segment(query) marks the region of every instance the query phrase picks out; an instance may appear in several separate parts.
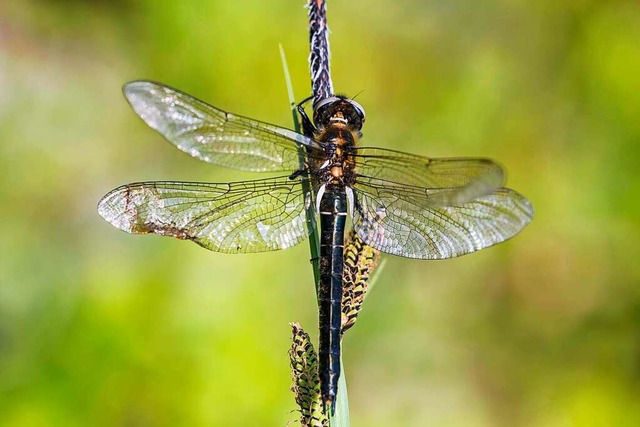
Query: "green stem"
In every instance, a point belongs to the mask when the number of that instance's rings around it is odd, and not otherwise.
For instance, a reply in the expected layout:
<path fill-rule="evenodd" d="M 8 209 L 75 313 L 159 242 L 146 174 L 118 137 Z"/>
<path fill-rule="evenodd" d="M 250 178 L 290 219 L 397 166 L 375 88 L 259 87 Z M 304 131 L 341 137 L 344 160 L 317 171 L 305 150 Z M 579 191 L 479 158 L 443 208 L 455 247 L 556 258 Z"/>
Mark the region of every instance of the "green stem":
<path fill-rule="evenodd" d="M 314 276 L 315 289 L 317 294 L 319 282 L 319 239 L 316 220 L 315 209 L 315 205 L 313 202 L 313 195 L 310 183 L 310 179 L 304 179 L 302 185 L 304 195 L 310 199 L 306 205 L 306 223 L 309 234 L 309 243 L 312 267 Z M 294 124 L 294 131 L 300 132 L 301 128 L 296 108 L 296 104 L 285 54 L 282 45 L 279 45 L 280 54 L 283 67 L 292 116 Z M 304 148 L 299 144 L 299 150 L 300 170 L 306 169 L 306 153 Z M 310 178 L 307 174 L 306 178 Z"/>
<path fill-rule="evenodd" d="M 334 418 L 330 416 L 330 423 L 331 427 L 348 427 L 350 426 L 348 397 L 346 381 L 346 374 L 344 370 L 344 366 L 341 353 L 340 358 L 340 364 L 341 374 L 338 381 L 338 388 L 335 412 Z"/>

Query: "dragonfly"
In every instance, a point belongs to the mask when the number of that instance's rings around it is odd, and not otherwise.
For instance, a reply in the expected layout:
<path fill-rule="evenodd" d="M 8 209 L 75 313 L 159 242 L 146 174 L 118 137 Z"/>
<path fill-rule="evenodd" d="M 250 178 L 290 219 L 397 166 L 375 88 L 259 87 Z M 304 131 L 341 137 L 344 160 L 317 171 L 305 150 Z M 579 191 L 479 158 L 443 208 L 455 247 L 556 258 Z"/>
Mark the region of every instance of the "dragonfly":
<path fill-rule="evenodd" d="M 171 87 L 151 81 L 134 81 L 123 86 L 124 95 L 138 116 L 149 126 L 182 151 L 205 162 L 246 171 L 284 173 L 278 177 L 225 183 L 158 181 L 132 183 L 118 187 L 103 197 L 98 206 L 98 213 L 115 227 L 132 234 L 156 234 L 191 241 L 209 250 L 225 253 L 252 253 L 285 249 L 300 243 L 310 234 L 305 211 L 311 207 L 319 217 L 320 235 L 318 299 L 319 309 L 319 372 L 323 404 L 334 411 L 340 373 L 341 319 L 344 232 L 348 216 L 356 234 L 369 246 L 384 253 L 415 259 L 446 259 L 468 254 L 507 240 L 523 229 L 533 219 L 533 206 L 522 194 L 505 187 L 505 171 L 497 162 L 484 158 L 432 158 L 381 148 L 359 146 L 366 115 L 361 105 L 345 96 L 330 96 L 314 104 L 312 118 L 308 117 L 302 103 L 297 106 L 302 122 L 302 133 L 221 110 Z"/>

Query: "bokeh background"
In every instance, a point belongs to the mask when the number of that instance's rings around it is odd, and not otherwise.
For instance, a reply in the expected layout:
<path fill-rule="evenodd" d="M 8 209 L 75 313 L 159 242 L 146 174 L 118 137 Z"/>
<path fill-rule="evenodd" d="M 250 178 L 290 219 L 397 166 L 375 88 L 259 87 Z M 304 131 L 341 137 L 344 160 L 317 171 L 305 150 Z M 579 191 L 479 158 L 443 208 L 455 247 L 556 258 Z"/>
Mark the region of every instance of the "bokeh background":
<path fill-rule="evenodd" d="M 536 208 L 536 220 L 510 242 L 460 259 L 432 262 L 389 257 L 356 327 L 345 337 L 344 352 L 353 426 L 640 426 L 640 10 L 638 1 L 413 1 L 329 0 L 333 77 L 336 90 L 356 95 L 368 112 L 364 143 L 432 156 L 486 156 L 498 159 L 509 169 L 509 185 L 530 197 Z M 292 124 L 277 44 L 284 44 L 298 100 L 309 94 L 307 24 L 303 1 L 120 0 L 116 1 L 3 0 L 0 13 L 0 426 L 283 426 L 295 417 L 288 364 L 289 321 L 298 321 L 316 338 L 316 310 L 307 245 L 274 254 L 234 255 L 214 254 L 187 242 L 151 236 L 131 236 L 114 229 L 97 215 L 95 205 L 104 193 L 125 182 L 158 179 L 228 181 L 256 176 L 215 167 L 185 156 L 144 125 L 130 109 L 119 92 L 123 83 L 140 77 L 165 82 L 222 108 L 285 126 Z"/>

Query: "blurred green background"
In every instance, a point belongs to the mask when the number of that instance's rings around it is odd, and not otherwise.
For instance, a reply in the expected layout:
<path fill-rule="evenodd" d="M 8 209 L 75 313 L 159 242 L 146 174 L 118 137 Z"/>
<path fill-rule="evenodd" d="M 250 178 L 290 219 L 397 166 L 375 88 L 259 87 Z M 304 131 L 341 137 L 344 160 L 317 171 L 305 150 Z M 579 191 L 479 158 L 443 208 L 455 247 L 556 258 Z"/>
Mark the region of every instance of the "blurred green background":
<path fill-rule="evenodd" d="M 536 207 L 536 220 L 510 242 L 460 259 L 432 262 L 389 257 L 356 327 L 345 337 L 344 350 L 353 426 L 640 426 L 640 61 L 640 4 L 636 1 L 402 1 L 329 0 L 334 88 L 359 97 L 368 114 L 364 143 L 432 156 L 486 156 L 498 159 L 510 170 L 509 185 L 528 196 Z M 298 321 L 316 338 L 316 307 L 306 244 L 284 252 L 249 255 L 216 254 L 179 240 L 125 235 L 104 222 L 95 211 L 101 195 L 125 182 L 158 179 L 226 181 L 257 177 L 208 165 L 183 155 L 140 121 L 125 102 L 119 89 L 123 83 L 140 77 L 164 82 L 228 110 L 289 127 L 291 120 L 277 45 L 285 45 L 297 99 L 309 95 L 307 24 L 303 1 L 68 1 L 4 0 L 0 10 L 0 426 L 283 426 L 295 417 L 287 354 L 291 321 Z"/>

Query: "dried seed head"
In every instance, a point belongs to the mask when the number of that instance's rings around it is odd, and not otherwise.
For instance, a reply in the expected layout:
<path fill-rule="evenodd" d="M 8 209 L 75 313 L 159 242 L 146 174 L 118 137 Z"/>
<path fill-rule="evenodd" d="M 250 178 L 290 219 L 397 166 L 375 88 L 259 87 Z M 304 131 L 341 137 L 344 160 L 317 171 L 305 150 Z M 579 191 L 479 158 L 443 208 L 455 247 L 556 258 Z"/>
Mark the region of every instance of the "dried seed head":
<path fill-rule="evenodd" d="M 344 253 L 343 286 L 342 311 L 342 334 L 354 325 L 356 321 L 366 295 L 369 285 L 370 278 L 372 273 L 378 265 L 380 258 L 380 252 L 365 244 L 360 238 L 352 229 L 346 239 Z"/>
<path fill-rule="evenodd" d="M 292 375 L 293 383 L 291 389 L 294 393 L 296 402 L 300 409 L 300 423 L 302 427 L 329 427 L 329 421 L 322 408 L 320 392 L 320 382 L 318 374 L 318 359 L 308 334 L 302 329 L 298 323 L 291 323 L 292 331 L 292 346 L 289 353 L 292 370 Z"/>

